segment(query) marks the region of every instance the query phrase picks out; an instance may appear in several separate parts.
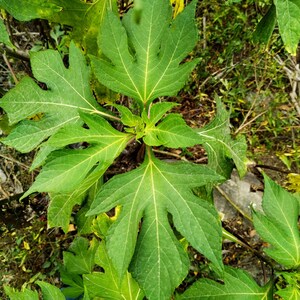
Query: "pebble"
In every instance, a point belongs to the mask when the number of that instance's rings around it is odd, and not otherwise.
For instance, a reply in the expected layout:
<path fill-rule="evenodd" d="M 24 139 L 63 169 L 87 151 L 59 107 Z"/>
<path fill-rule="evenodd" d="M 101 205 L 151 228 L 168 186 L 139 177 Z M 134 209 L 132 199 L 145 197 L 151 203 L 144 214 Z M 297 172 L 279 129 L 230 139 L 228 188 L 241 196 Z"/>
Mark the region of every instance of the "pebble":
<path fill-rule="evenodd" d="M 0 168 L 0 184 L 3 183 L 7 180 L 7 177 L 3 170 Z"/>

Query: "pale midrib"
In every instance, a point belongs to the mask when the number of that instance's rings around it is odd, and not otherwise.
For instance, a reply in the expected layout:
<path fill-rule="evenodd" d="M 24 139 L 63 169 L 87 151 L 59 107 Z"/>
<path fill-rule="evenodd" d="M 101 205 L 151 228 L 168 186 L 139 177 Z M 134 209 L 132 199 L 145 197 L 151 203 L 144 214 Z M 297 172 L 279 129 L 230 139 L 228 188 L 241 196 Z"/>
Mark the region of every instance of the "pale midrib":
<path fill-rule="evenodd" d="M 156 167 L 154 163 L 151 160 L 151 186 L 153 197 L 153 202 L 155 213 L 155 224 L 156 232 L 157 250 L 157 255 L 158 259 L 157 263 L 158 267 L 158 276 L 160 279 L 161 275 L 161 257 L 159 253 L 161 246 L 160 246 L 159 227 L 159 220 L 157 202 L 155 189 L 154 176 L 154 172 L 153 167 Z M 159 280 L 159 286 L 157 287 L 160 292 L 161 289 L 161 285 L 160 287 L 161 280 Z"/>
<path fill-rule="evenodd" d="M 285 252 L 289 254 L 289 255 L 295 263 L 299 263 L 299 258 L 300 252 L 299 254 L 299 249 L 297 241 L 299 241 L 299 237 L 294 234 L 299 232 L 298 231 L 296 227 L 295 231 L 290 225 L 290 224 L 289 220 L 286 217 L 286 215 L 282 209 L 282 208 L 279 204 L 279 209 L 287 227 L 288 227 L 291 233 L 292 237 L 292 243 L 288 243 L 294 246 L 297 250 L 296 253 L 297 257 L 295 258 L 293 255 L 293 253 L 291 253 L 286 249 L 287 248 L 282 246 L 284 245 L 279 244 L 284 251 Z M 274 197 L 276 200 L 275 194 Z M 285 237 L 282 238 L 285 239 Z"/>
<path fill-rule="evenodd" d="M 152 32 L 152 26 L 149 26 L 149 32 L 147 45 L 146 54 L 146 63 L 145 67 L 144 84 L 144 95 L 143 102 L 145 103 L 147 100 L 147 87 L 149 67 L 149 55 L 151 42 Z M 152 11 L 151 16 L 151 18 L 149 22 L 151 25 L 153 21 L 153 11 Z M 153 5 L 152 8 L 153 9 Z"/>
<path fill-rule="evenodd" d="M 40 65 L 44 65 L 45 67 L 49 69 L 55 74 L 64 82 L 76 93 L 79 97 L 80 98 L 89 106 L 93 108 L 93 110 L 97 110 L 96 107 L 95 107 L 72 86 L 70 82 L 66 80 L 66 78 L 57 72 L 53 69 L 52 69 L 50 65 L 44 64 L 40 59 Z M 71 71 L 69 70 L 65 70 L 69 72 Z"/>
<path fill-rule="evenodd" d="M 147 101 L 151 98 L 157 87 L 163 79 L 163 78 L 167 72 L 170 66 L 173 62 L 173 59 L 176 51 L 180 42 L 180 37 L 181 39 L 182 32 L 184 29 L 184 27 L 183 27 L 177 40 L 177 42 L 176 47 L 175 47 L 171 57 L 167 66 L 165 69 L 165 70 L 157 81 L 157 82 L 153 88 L 152 89 L 147 98 Z"/>
<path fill-rule="evenodd" d="M 115 37 L 115 33 L 114 30 L 111 30 L 112 36 L 113 34 L 114 43 L 115 43 L 119 58 L 120 58 L 123 68 L 125 71 L 127 75 L 127 76 L 131 82 L 136 92 L 142 101 L 142 96 L 139 91 L 135 83 L 128 70 L 124 60 L 123 59 L 122 52 L 123 54 L 124 49 L 120 49 L 120 48 L 117 42 Z"/>
<path fill-rule="evenodd" d="M 121 145 L 124 141 L 123 142 L 124 138 L 120 139 L 118 139 L 118 140 L 110 144 L 93 154 L 89 156 L 88 157 L 88 158 L 83 160 L 79 163 L 68 169 L 67 172 L 64 172 L 60 174 L 61 175 L 55 177 L 55 181 L 57 181 L 58 178 L 62 177 L 66 177 L 66 173 L 67 174 L 73 171 L 73 169 L 75 169 L 81 166 L 82 165 L 88 164 L 93 161 L 94 158 L 98 156 L 101 156 L 103 152 L 104 153 L 108 151 L 108 149 L 113 148 L 113 146 L 114 146 L 120 143 Z M 100 157 L 99 159 L 101 159 Z M 48 182 L 49 184 L 49 181 Z"/>

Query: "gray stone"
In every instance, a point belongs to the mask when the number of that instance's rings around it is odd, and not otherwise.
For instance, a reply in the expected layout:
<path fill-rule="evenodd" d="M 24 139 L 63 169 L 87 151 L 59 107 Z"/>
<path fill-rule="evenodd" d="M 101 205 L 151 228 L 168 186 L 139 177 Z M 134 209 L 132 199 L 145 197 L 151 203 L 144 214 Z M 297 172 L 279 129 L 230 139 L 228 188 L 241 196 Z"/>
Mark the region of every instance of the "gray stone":
<path fill-rule="evenodd" d="M 218 189 L 215 189 L 214 194 L 214 200 L 216 208 L 224 215 L 223 219 L 225 220 L 234 218 L 238 216 L 239 212 L 234 206 L 241 210 L 242 213 L 247 215 L 247 216 L 251 217 L 251 206 L 256 210 L 262 211 L 261 205 L 263 192 L 259 191 L 255 191 L 255 187 L 261 187 L 262 183 L 257 179 L 255 175 L 251 173 L 247 173 L 244 178 L 240 179 L 235 169 L 232 174 L 231 179 L 219 186 L 219 188 L 226 196 L 222 195 Z M 226 199 L 226 197 L 232 201 L 233 205 Z"/>

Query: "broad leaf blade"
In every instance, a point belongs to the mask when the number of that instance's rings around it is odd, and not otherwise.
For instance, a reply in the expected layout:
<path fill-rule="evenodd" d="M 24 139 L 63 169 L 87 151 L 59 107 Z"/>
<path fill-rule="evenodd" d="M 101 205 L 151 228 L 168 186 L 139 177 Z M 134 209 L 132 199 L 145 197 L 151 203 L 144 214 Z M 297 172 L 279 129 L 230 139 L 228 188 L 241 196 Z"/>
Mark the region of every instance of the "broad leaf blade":
<path fill-rule="evenodd" d="M 52 299 L 59 300 L 65 300 L 65 296 L 63 294 L 60 290 L 60 289 L 46 282 L 38 281 L 37 282 L 37 283 L 40 287 L 42 291 L 43 299 L 44 300 L 54 300 Z"/>
<path fill-rule="evenodd" d="M 199 143 L 202 144 L 207 152 L 209 165 L 211 167 L 226 178 L 229 178 L 233 167 L 231 160 L 233 161 L 241 177 L 244 176 L 247 170 L 247 161 L 246 155 L 247 145 L 245 139 L 241 136 L 233 139 L 230 134 L 230 121 L 229 123 L 230 112 L 226 111 L 224 106 L 218 98 L 217 101 L 217 115 L 210 123 L 197 131 L 199 135 Z"/>
<path fill-rule="evenodd" d="M 264 214 L 257 212 L 253 213 L 253 219 L 254 225 L 258 233 L 266 242 L 270 243 L 271 247 L 264 250 L 267 254 L 279 263 L 287 267 L 294 268 L 298 267 L 300 264 L 300 235 L 298 227 L 298 210 L 299 212 L 298 202 L 296 198 L 274 182 L 265 175 L 264 177 L 265 181 L 265 190 L 262 203 Z"/>
<path fill-rule="evenodd" d="M 292 55 L 296 55 L 298 45 L 300 38 L 300 21 L 299 17 L 300 11 L 300 1 L 296 0 L 297 1 L 291 0 L 273 0 L 276 7 L 278 25 L 280 34 L 284 43 L 286 50 L 292 54 Z"/>
<path fill-rule="evenodd" d="M 249 276 L 245 271 L 228 267 L 225 267 L 224 280 L 223 278 L 224 284 L 219 283 L 209 279 L 200 279 L 181 295 L 175 298 L 179 300 L 192 299 L 197 300 L 195 299 L 204 300 L 208 299 L 219 300 L 239 300 L 243 299 L 252 300 L 269 300 L 273 299 L 272 294 L 271 283 L 263 287 L 258 286 L 254 279 Z"/>
<path fill-rule="evenodd" d="M 8 92 L 0 101 L 0 106 L 7 112 L 9 119 L 12 124 L 22 121 L 3 142 L 14 147 L 20 151 L 27 152 L 33 149 L 45 139 L 58 131 L 58 129 L 71 123 L 81 123 L 78 113 L 79 109 L 85 112 L 99 113 L 106 115 L 101 107 L 96 102 L 89 87 L 89 81 L 90 71 L 81 52 L 72 43 L 70 47 L 69 64 L 69 69 L 65 68 L 58 52 L 52 50 L 48 50 L 33 54 L 31 60 L 32 68 L 35 78 L 47 85 L 47 90 L 42 89 L 30 78 L 25 78 L 13 89 Z M 37 114 L 41 114 L 41 120 L 29 120 L 29 118 Z"/>
<path fill-rule="evenodd" d="M 168 299 L 174 288 L 180 284 L 188 271 L 188 259 L 181 245 L 175 237 L 168 220 L 168 212 L 172 215 L 175 227 L 191 244 L 195 248 L 202 253 L 216 265 L 218 269 L 222 271 L 221 250 L 221 228 L 218 215 L 213 206 L 206 201 L 198 198 L 192 192 L 192 188 L 221 180 L 222 178 L 206 167 L 185 163 L 170 164 L 157 160 L 148 150 L 147 157 L 144 163 L 138 168 L 128 173 L 116 176 L 103 186 L 91 207 L 89 215 L 96 214 L 107 211 L 118 205 L 122 206 L 120 215 L 116 222 L 110 228 L 107 240 L 108 251 L 119 274 L 124 275 L 130 263 L 132 272 L 149 299 Z M 137 233 L 141 219 L 143 219 L 141 232 L 137 243 Z M 197 237 L 193 234 L 197 231 Z"/>
<path fill-rule="evenodd" d="M 116 130 L 106 121 L 100 117 L 81 113 L 81 118 L 89 128 L 85 128 L 77 124 L 67 126 L 63 128 L 50 138 L 46 144 L 55 147 L 62 147 L 73 143 L 84 142 L 90 143 L 88 147 L 84 149 L 66 149 L 54 151 L 50 156 L 47 163 L 41 172 L 37 177 L 34 183 L 26 193 L 24 197 L 29 194 L 35 191 L 53 192 L 57 193 L 72 192 L 89 174 L 97 163 L 100 162 L 104 171 L 109 166 L 125 147 L 131 136 L 128 134 L 122 133 Z"/>
<path fill-rule="evenodd" d="M 116 92 L 120 92 L 137 100 L 142 105 L 147 103 L 160 96 L 168 96 L 176 94 L 178 90 L 182 88 L 187 79 L 189 74 L 196 64 L 197 60 L 181 64 L 182 61 L 193 48 L 197 40 L 197 32 L 194 20 L 194 14 L 196 1 L 189 5 L 176 19 L 172 21 L 172 11 L 169 2 L 158 0 L 148 1 L 142 0 L 142 11 L 140 21 L 136 22 L 135 15 L 131 9 L 123 18 L 123 24 L 113 13 L 109 12 L 103 23 L 103 28 L 99 40 L 99 47 L 103 52 L 107 59 L 100 59 L 93 56 L 92 61 L 96 76 L 100 82 Z"/>
<path fill-rule="evenodd" d="M 33 291 L 28 289 L 24 289 L 23 291 L 16 291 L 12 288 L 8 286 L 4 286 L 4 290 L 6 294 L 9 298 L 11 300 L 39 300 L 38 292 L 37 291 Z"/>

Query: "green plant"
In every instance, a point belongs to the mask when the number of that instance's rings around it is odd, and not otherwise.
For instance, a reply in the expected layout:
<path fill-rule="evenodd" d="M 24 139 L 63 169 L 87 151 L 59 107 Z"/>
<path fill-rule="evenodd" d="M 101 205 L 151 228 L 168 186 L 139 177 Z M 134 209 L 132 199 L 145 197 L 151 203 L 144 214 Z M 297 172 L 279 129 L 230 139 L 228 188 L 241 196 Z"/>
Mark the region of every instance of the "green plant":
<path fill-rule="evenodd" d="M 263 250 L 267 255 L 276 261 L 279 265 L 274 265 L 274 278 L 267 284 L 263 287 L 259 287 L 257 284 L 248 274 L 241 270 L 226 267 L 224 276 L 221 283 L 210 279 L 200 279 L 182 295 L 178 299 L 207 299 L 214 297 L 213 299 L 254 299 L 273 299 L 273 293 L 279 295 L 284 299 L 299 299 L 300 295 L 299 290 L 300 242 L 300 236 L 298 226 L 298 219 L 300 206 L 298 199 L 275 183 L 265 175 L 264 177 L 265 185 L 265 190 L 262 203 L 263 207 L 263 213 L 253 211 L 253 220 L 255 228 L 263 240 L 271 245 Z M 273 282 L 278 282 L 277 289 L 273 290 Z"/>
<path fill-rule="evenodd" d="M 134 109 L 114 103 L 115 114 L 100 105 L 93 95 L 90 83 L 91 68 L 83 54 L 74 43 L 70 43 L 68 68 L 65 67 L 58 51 L 50 50 L 31 54 L 31 67 L 36 80 L 45 84 L 48 89 L 41 89 L 33 79 L 25 78 L 1 99 L 0 106 L 7 112 L 10 122 L 17 125 L 2 142 L 24 152 L 39 148 L 32 168 L 42 166 L 42 170 L 31 187 L 23 197 L 35 192 L 48 192 L 51 198 L 48 213 L 48 225 L 61 227 L 67 232 L 73 206 L 83 205 L 78 214 L 78 230 L 82 233 L 94 233 L 103 240 L 94 239 L 90 242 L 78 236 L 64 257 L 62 279 L 69 287 L 65 292 L 75 297 L 84 292 L 84 299 L 109 298 L 141 299 L 144 293 L 148 299 L 169 299 L 188 273 L 189 261 L 185 245 L 189 244 L 209 260 L 216 277 L 222 278 L 225 271 L 225 287 L 228 275 L 234 274 L 237 282 L 245 282 L 250 288 L 258 291 L 256 298 L 269 293 L 269 286 L 260 288 L 240 271 L 231 271 L 223 266 L 221 253 L 222 239 L 222 229 L 219 216 L 211 201 L 212 187 L 228 178 L 235 164 L 242 177 L 246 171 L 246 143 L 243 137 L 231 138 L 229 127 L 229 113 L 217 98 L 217 114 L 214 120 L 202 128 L 191 129 L 180 115 L 169 111 L 178 104 L 164 100 L 162 96 L 173 96 L 182 88 L 198 60 L 187 57 L 197 42 L 197 33 L 194 17 L 196 1 L 192 1 L 184 10 L 173 19 L 172 9 L 167 0 L 140 1 L 139 10 L 131 9 L 121 20 L 111 8 L 101 20 L 101 29 L 98 33 L 98 47 L 92 51 L 88 51 L 93 73 L 99 82 L 115 92 L 123 94 L 131 99 Z M 187 162 L 166 162 L 155 157 L 155 147 L 177 148 L 193 146 L 201 143 L 208 153 L 208 165 L 199 165 Z M 124 174 L 116 175 L 103 184 L 103 176 L 125 148 L 137 140 L 144 148 L 144 160 L 135 169 Z M 38 281 L 45 299 L 64 299 L 62 293 L 56 288 Z M 114 209 L 119 211 L 113 223 L 104 213 Z M 6 287 L 6 292 L 13 299 L 22 295 Z M 37 293 L 27 290 L 22 294 L 37 300 Z M 101 289 L 107 281 L 115 286 L 108 291 Z M 115 123 L 122 124 L 122 131 L 116 129 Z M 29 118 L 38 114 L 38 120 Z M 178 297 L 186 297 L 190 291 Z M 105 272 L 99 272 L 99 267 L 103 268 Z"/>

